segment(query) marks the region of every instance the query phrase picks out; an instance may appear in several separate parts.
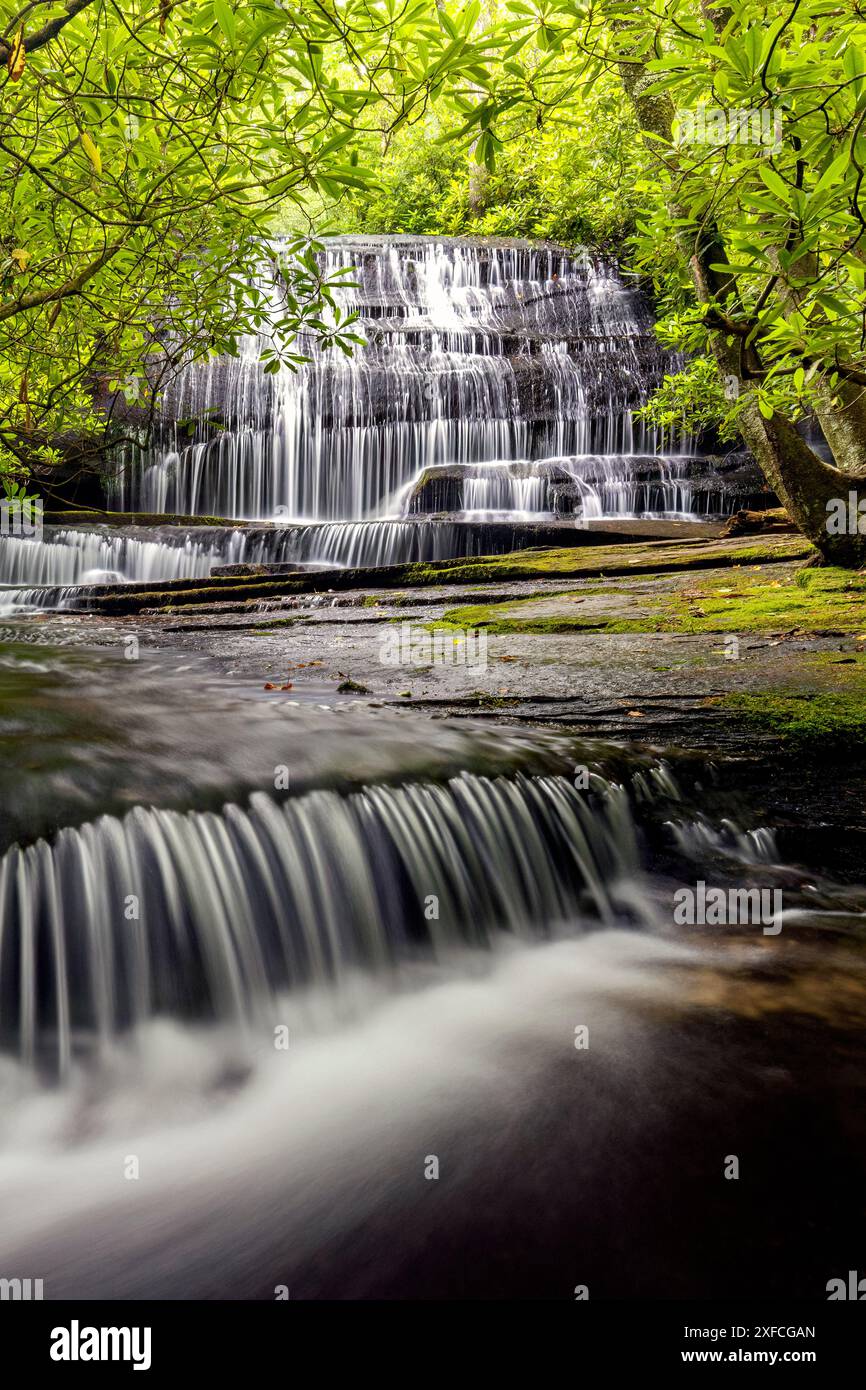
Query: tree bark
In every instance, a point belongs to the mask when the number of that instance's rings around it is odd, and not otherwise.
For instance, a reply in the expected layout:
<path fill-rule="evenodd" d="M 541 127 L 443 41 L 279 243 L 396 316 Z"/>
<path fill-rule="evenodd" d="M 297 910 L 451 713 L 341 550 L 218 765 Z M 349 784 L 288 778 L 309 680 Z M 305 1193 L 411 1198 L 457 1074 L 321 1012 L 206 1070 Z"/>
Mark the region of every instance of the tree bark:
<path fill-rule="evenodd" d="M 841 379 L 833 390 L 824 377 L 820 376 L 815 389 L 818 399 L 815 412 L 823 434 L 838 466 L 844 470 L 859 473 L 866 473 L 866 386 Z M 777 253 L 771 252 L 771 262 L 779 277 L 777 295 L 786 313 L 795 313 L 802 301 L 802 294 L 787 281 Z M 808 253 L 797 261 L 798 277 L 809 279 L 817 276 L 817 262 L 813 253 Z"/>

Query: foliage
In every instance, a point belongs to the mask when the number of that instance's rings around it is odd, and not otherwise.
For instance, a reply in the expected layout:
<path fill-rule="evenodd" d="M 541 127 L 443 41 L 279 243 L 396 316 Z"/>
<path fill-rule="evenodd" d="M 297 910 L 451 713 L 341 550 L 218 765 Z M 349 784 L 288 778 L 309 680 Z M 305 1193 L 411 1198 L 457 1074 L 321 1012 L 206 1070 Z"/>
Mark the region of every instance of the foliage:
<path fill-rule="evenodd" d="M 93 400 L 121 387 L 145 423 L 155 394 L 188 355 L 236 351 L 240 335 L 264 326 L 266 292 L 256 282 L 266 258 L 274 256 L 273 231 L 288 199 L 302 205 L 311 191 L 330 199 L 373 180 L 361 159 L 371 136 L 420 114 L 436 82 L 478 78 L 478 55 L 454 37 L 456 26 L 425 0 L 343 0 L 337 9 L 313 0 L 50 0 L 0 0 L 0 465 L 25 476 L 49 438 L 94 433 Z M 304 329 L 347 351 L 352 341 L 309 245 L 297 239 L 279 252 L 280 309 L 266 348 L 272 369 L 297 361 L 292 339 Z"/>
<path fill-rule="evenodd" d="M 425 122 L 422 139 L 415 128 L 397 134 L 377 166 L 377 185 L 351 194 L 334 215 L 334 224 L 344 230 L 422 234 L 511 236 L 554 241 L 567 246 L 585 245 L 604 250 L 620 248 L 633 229 L 638 203 L 635 187 L 646 163 L 618 85 L 607 79 L 588 94 L 580 112 L 580 123 L 524 110 L 509 134 L 508 155 L 489 168 L 477 164 L 475 152 L 449 137 L 446 102 L 439 102 Z"/>
<path fill-rule="evenodd" d="M 664 376 L 662 383 L 645 407 L 635 412 L 638 418 L 667 433 L 697 434 L 709 430 L 716 430 L 721 441 L 728 442 L 736 439 L 735 403 L 725 401 L 724 389 L 714 362 L 706 356 L 697 356 L 682 371 Z"/>
<path fill-rule="evenodd" d="M 264 349 L 270 371 L 297 361 L 296 334 L 306 329 L 349 351 L 352 326 L 341 321 L 308 239 L 312 214 L 367 228 L 519 234 L 605 243 L 635 225 L 631 263 L 655 280 L 669 330 L 693 353 L 706 354 L 711 329 L 738 346 L 742 381 L 758 383 L 761 411 L 795 413 L 866 388 L 866 208 L 866 24 L 861 3 L 827 4 L 825 0 L 657 0 L 486 0 L 405 0 L 115 0 L 0 0 L 0 466 L 25 475 L 51 440 L 94 430 L 93 400 L 119 385 L 145 421 L 158 391 L 187 355 L 236 351 L 240 336 L 265 325 L 266 293 L 255 281 L 280 226 L 298 231 L 279 258 L 281 308 Z M 690 409 L 707 420 L 715 407 L 705 364 L 666 384 L 655 411 Z M 661 113 L 647 153 L 620 89 L 631 73 Z M 713 248 L 716 289 L 698 308 L 689 282 L 688 245 Z"/>
<path fill-rule="evenodd" d="M 634 265 L 653 275 L 662 294 L 687 299 L 688 261 L 683 245 L 714 246 L 718 294 L 695 315 L 692 346 L 706 347 L 708 328 L 721 328 L 740 349 L 741 378 L 760 382 L 760 408 L 767 417 L 796 401 L 800 409 L 866 389 L 866 191 L 866 17 L 860 4 L 827 5 L 824 0 L 724 0 L 668 0 L 650 7 L 621 0 L 511 0 L 495 28 L 501 58 L 481 91 L 456 93 L 452 102 L 463 133 L 479 130 L 478 149 L 491 165 L 507 150 L 509 127 L 519 109 L 570 110 L 605 73 L 640 77 L 642 98 L 654 100 L 659 117 L 650 137 L 656 149 L 653 169 L 636 185 L 643 207 L 632 252 Z M 670 103 L 674 120 L 666 131 L 665 103 Z"/>

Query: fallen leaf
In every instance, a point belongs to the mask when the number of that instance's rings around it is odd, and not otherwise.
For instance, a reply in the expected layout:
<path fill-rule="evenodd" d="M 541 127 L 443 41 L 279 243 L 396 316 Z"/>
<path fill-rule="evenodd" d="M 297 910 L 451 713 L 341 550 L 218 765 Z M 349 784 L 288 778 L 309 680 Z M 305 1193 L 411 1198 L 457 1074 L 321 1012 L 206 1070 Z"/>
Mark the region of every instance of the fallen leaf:
<path fill-rule="evenodd" d="M 294 687 L 292 682 L 287 682 L 280 686 L 280 690 L 287 691 L 285 690 L 290 690 Z"/>
<path fill-rule="evenodd" d="M 271 682 L 266 682 L 262 688 L 267 691 L 271 691 L 277 688 L 275 684 Z"/>
<path fill-rule="evenodd" d="M 635 710 L 631 710 L 627 712 L 629 718 L 630 717 L 635 718 L 640 717 L 644 717 L 643 711 Z"/>

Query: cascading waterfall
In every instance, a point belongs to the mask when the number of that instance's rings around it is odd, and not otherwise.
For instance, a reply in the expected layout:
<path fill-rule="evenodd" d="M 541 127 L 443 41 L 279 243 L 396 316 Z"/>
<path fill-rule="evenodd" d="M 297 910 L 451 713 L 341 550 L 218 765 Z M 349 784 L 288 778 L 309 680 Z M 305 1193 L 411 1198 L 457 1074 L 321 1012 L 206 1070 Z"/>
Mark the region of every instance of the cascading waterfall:
<path fill-rule="evenodd" d="M 440 465 L 424 470 L 400 498 L 403 516 L 418 516 L 448 512 L 497 515 L 523 519 L 577 516 L 584 520 L 612 517 L 695 517 L 703 513 L 721 516 L 730 514 L 748 501 L 748 476 L 724 487 L 722 478 L 711 480 L 716 485 L 710 488 L 706 464 L 690 456 L 590 455 L 540 460 L 458 466 Z"/>
<path fill-rule="evenodd" d="M 548 493 L 544 478 L 536 476 L 516 477 L 500 467 L 479 465 L 475 476 L 466 476 L 463 491 L 463 509 L 467 512 L 517 513 L 523 516 L 544 514 L 553 510 L 547 505 Z"/>
<path fill-rule="evenodd" d="M 689 476 L 690 458 L 669 456 L 657 459 L 651 474 L 646 468 L 646 459 L 596 455 L 584 459 L 559 460 L 573 481 L 578 494 L 581 514 L 587 520 L 615 515 L 621 517 L 689 517 L 711 509 L 716 514 L 728 514 L 735 510 L 738 500 L 735 496 L 711 496 L 696 489 Z"/>
<path fill-rule="evenodd" d="M 456 521 L 419 519 L 332 523 L 285 527 L 267 535 L 250 536 L 244 547 L 244 560 L 251 563 L 309 562 L 335 566 L 371 567 L 499 553 L 514 549 L 514 535 L 504 535 L 490 527 L 469 526 Z"/>
<path fill-rule="evenodd" d="M 636 833 L 625 788 L 595 776 L 587 794 L 560 776 L 487 777 L 465 773 L 445 784 L 376 785 L 348 795 L 319 790 L 280 804 L 257 792 L 246 809 L 231 804 L 218 814 L 137 808 L 121 820 L 107 816 L 24 848 L 12 846 L 0 863 L 0 1039 L 25 1062 L 65 1072 L 77 1047 L 90 1048 L 161 1014 L 239 1022 L 261 1015 L 279 992 L 310 984 L 335 984 L 350 970 L 382 971 L 415 956 L 486 944 L 501 930 L 531 938 L 581 916 L 612 922 L 618 881 L 633 880 L 640 867 Z M 424 910 L 435 894 L 436 913 Z"/>
<path fill-rule="evenodd" d="M 222 534 L 200 537 L 166 526 L 160 535 L 137 535 L 118 529 L 47 529 L 43 539 L 0 539 L 0 585 L 21 586 L 3 597 L 5 608 L 75 603 L 65 589 L 84 582 L 166 581 L 207 576 L 214 564 L 291 562 L 368 566 L 496 553 L 549 541 L 518 529 L 531 523 L 582 523 L 605 517 L 683 518 L 730 513 L 743 499 L 706 483 L 688 439 L 670 440 L 635 422 L 634 412 L 678 361 L 654 337 L 651 307 L 608 259 L 516 242 L 488 243 L 427 238 L 331 238 L 318 255 L 325 276 L 352 276 L 334 294 L 342 312 L 360 316 L 352 328 L 364 341 L 348 359 L 304 337 L 297 346 L 310 360 L 297 371 L 264 372 L 258 339 L 245 339 L 238 357 L 188 365 L 165 393 L 155 436 L 146 450 L 130 447 L 120 461 L 110 500 L 122 512 L 279 521 L 280 531 L 254 537 L 223 527 Z M 276 313 L 280 290 L 270 284 Z"/>
<path fill-rule="evenodd" d="M 91 531 L 78 529 L 46 528 L 42 540 L 8 537 L 0 545 L 0 585 L 40 585 L 67 586 L 85 583 L 150 581 L 159 582 L 206 576 L 215 562 L 232 563 L 242 556 L 243 538 L 239 531 L 202 539 L 189 532 L 146 539 L 107 528 Z"/>
<path fill-rule="evenodd" d="M 42 541 L 17 539 L 0 541 L 0 607 L 12 608 L 76 606 L 78 586 L 117 583 L 161 583 L 207 576 L 215 565 L 303 563 L 331 566 L 373 566 L 497 553 L 513 549 L 513 537 L 496 528 L 420 518 L 413 519 L 275 526 L 243 529 L 202 528 L 202 536 L 165 527 L 152 539 L 140 539 L 120 531 L 57 530 Z"/>
<path fill-rule="evenodd" d="M 312 361 L 297 373 L 265 374 L 258 362 L 259 343 L 249 339 L 238 358 L 190 366 L 167 395 L 159 437 L 144 458 L 128 458 L 117 489 L 117 505 L 126 509 L 264 519 L 278 513 L 295 520 L 359 520 L 393 515 L 400 494 L 424 468 L 441 463 L 471 464 L 566 455 L 654 452 L 661 439 L 635 423 L 632 415 L 673 362 L 653 337 L 650 308 L 609 261 L 520 244 L 479 244 L 418 238 L 346 239 L 334 239 L 319 256 L 326 275 L 354 269 L 356 287 L 338 291 L 340 307 L 360 314 L 355 328 L 366 341 L 348 360 L 303 343 Z M 192 440 L 177 421 L 200 420 Z M 221 417 L 220 429 L 209 423 L 215 410 Z"/>
<path fill-rule="evenodd" d="M 516 242 L 488 243 L 427 238 L 348 238 L 332 238 L 318 254 L 324 275 L 345 278 L 335 295 L 341 312 L 359 314 L 353 329 L 364 341 L 348 358 L 304 337 L 297 346 L 310 360 L 297 371 L 264 372 L 259 339 L 245 339 L 238 357 L 189 364 L 163 397 L 155 436 L 146 450 L 131 447 L 119 462 L 110 502 L 125 513 L 279 522 L 278 530 L 254 535 L 224 526 L 198 536 L 180 528 L 46 528 L 43 539 L 0 538 L 0 582 L 4 609 L 76 605 L 70 586 L 91 582 L 160 582 L 206 576 L 217 563 L 309 563 L 360 567 L 501 553 L 530 545 L 564 543 L 560 533 L 530 533 L 528 526 L 584 524 L 600 518 L 693 518 L 731 513 L 748 499 L 714 480 L 713 464 L 689 452 L 689 439 L 667 440 L 634 420 L 634 412 L 679 360 L 659 347 L 649 304 L 608 259 Z M 275 314 L 281 290 L 269 281 Z"/>

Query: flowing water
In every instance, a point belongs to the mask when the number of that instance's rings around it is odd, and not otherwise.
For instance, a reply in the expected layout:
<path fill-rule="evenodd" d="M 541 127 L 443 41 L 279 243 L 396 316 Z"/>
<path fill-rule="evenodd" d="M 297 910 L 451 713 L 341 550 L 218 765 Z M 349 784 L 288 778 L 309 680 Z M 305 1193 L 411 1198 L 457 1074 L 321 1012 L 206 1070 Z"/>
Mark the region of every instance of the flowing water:
<path fill-rule="evenodd" d="M 566 734 L 435 721 L 307 689 L 304 698 L 268 702 L 245 676 L 212 670 L 207 659 L 154 650 L 145 664 L 123 660 L 123 629 L 71 618 L 10 623 L 0 655 L 4 855 L 0 859 L 0 1272 L 44 1278 L 47 1297 L 267 1298 L 288 1286 L 292 1297 L 563 1297 L 585 1282 L 596 1296 L 717 1296 L 736 1278 L 740 1291 L 820 1296 L 813 1283 L 847 1266 L 862 1231 L 846 1204 L 862 1180 L 849 1069 L 861 1045 L 836 1022 L 865 986 L 861 962 L 822 943 L 820 971 L 808 936 L 862 913 L 862 892 L 840 893 L 811 870 L 788 866 L 771 828 L 749 820 L 704 761 L 576 743 Z M 813 923 L 800 945 L 747 929 L 725 936 L 672 928 L 673 887 L 711 872 L 717 881 L 784 885 L 787 921 Z M 791 1216 L 803 1176 L 770 1171 L 817 1104 L 826 1118 L 809 1155 L 809 1229 L 792 1247 Z M 747 1156 L 753 1183 L 732 1213 L 720 1174 L 724 1153 Z M 816 1058 L 842 1059 L 830 1089 Z M 791 1032 L 786 1007 L 809 1020 L 803 1038 Z"/>

